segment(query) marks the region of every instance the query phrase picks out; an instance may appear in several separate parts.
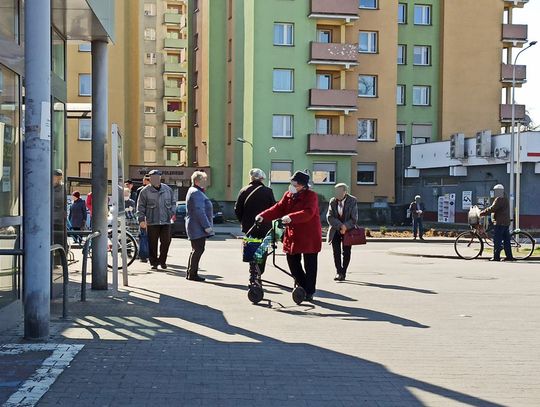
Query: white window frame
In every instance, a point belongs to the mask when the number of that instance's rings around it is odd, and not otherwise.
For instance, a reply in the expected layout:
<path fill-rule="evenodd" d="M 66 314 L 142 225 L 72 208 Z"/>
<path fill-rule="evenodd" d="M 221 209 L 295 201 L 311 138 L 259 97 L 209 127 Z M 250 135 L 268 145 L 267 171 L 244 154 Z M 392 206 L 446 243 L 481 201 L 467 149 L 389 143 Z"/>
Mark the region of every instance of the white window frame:
<path fill-rule="evenodd" d="M 318 30 L 317 31 L 317 42 L 322 43 L 332 43 L 332 30 L 326 29 L 320 29 Z M 321 41 L 321 34 L 327 34 L 328 36 L 328 41 Z"/>
<path fill-rule="evenodd" d="M 156 39 L 156 30 L 153 28 L 148 28 L 150 27 L 144 29 L 144 40 L 155 41 Z"/>
<path fill-rule="evenodd" d="M 427 137 L 414 137 L 413 135 L 412 140 L 412 144 L 424 144 L 429 143 L 430 139 Z"/>
<path fill-rule="evenodd" d="M 288 184 L 293 173 L 293 161 L 283 160 L 277 160 L 275 161 L 271 161 L 270 172 L 270 181 L 274 184 Z M 280 180 L 276 180 L 273 175 L 275 171 L 283 172 L 286 170 L 274 170 L 274 165 L 278 165 L 281 164 L 285 166 L 290 167 L 289 171 L 289 175 L 284 178 L 286 179 Z"/>
<path fill-rule="evenodd" d="M 274 68 L 273 71 L 273 84 L 272 89 L 273 87 L 273 92 L 286 93 L 290 93 L 294 92 L 294 71 L 293 69 L 283 68 Z M 291 85 L 289 89 L 280 89 L 276 88 L 276 74 L 280 72 L 284 73 L 287 72 L 290 74 L 290 85 Z"/>
<path fill-rule="evenodd" d="M 376 185 L 377 181 L 377 164 L 375 163 L 367 163 L 359 162 L 357 164 L 356 177 L 356 181 L 357 185 Z M 358 180 L 358 172 L 360 172 L 362 166 L 367 167 L 369 166 L 371 171 L 373 172 L 373 181 L 369 182 L 362 182 Z M 367 170 L 362 171 L 367 173 Z"/>
<path fill-rule="evenodd" d="M 369 98 L 373 98 L 377 97 L 378 77 L 375 75 L 359 75 L 358 80 L 358 97 Z M 360 87 L 361 79 L 365 77 L 366 78 L 373 78 L 373 94 L 364 94 L 364 95 L 360 93 Z"/>
<path fill-rule="evenodd" d="M 155 90 L 157 85 L 157 82 L 155 77 L 145 76 L 143 81 L 145 90 Z"/>
<path fill-rule="evenodd" d="M 156 114 L 157 110 L 157 106 L 156 102 L 144 102 L 144 113 L 147 114 Z M 153 111 L 150 110 L 153 109 Z"/>
<path fill-rule="evenodd" d="M 396 103 L 398 106 L 402 106 L 406 104 L 406 85 L 402 84 L 397 84 L 396 89 Z"/>
<path fill-rule="evenodd" d="M 156 16 L 156 4 L 152 3 L 144 3 L 144 16 Z"/>
<path fill-rule="evenodd" d="M 166 126 L 166 137 L 178 138 L 182 137 L 182 130 L 180 126 Z M 173 129 L 176 130 L 177 130 L 178 134 L 176 135 L 174 135 L 174 133 Z"/>
<path fill-rule="evenodd" d="M 324 134 L 322 135 L 332 134 L 332 119 L 329 117 L 316 117 L 315 126 L 315 130 L 316 134 Z M 326 126 L 327 130 L 323 132 L 320 131 L 322 123 L 326 123 Z"/>
<path fill-rule="evenodd" d="M 413 106 L 430 106 L 431 102 L 431 87 L 426 85 L 416 85 L 414 86 L 413 87 Z M 422 92 L 420 95 L 421 100 L 418 100 L 418 92 Z"/>
<path fill-rule="evenodd" d="M 337 176 L 337 162 L 314 162 L 313 165 L 313 170 L 311 176 L 314 184 L 319 185 L 331 185 L 336 184 Z M 328 175 L 328 180 L 321 182 L 317 181 L 319 171 L 320 173 L 326 172 Z"/>
<path fill-rule="evenodd" d="M 145 149 L 143 152 L 143 160 L 145 163 L 148 162 L 152 163 L 156 162 L 156 152 L 155 150 L 151 150 Z"/>
<path fill-rule="evenodd" d="M 358 38 L 359 43 L 358 44 L 358 52 L 366 54 L 374 54 L 378 53 L 378 32 L 374 31 L 360 31 Z M 362 36 L 367 36 L 367 49 L 363 50 L 362 48 Z"/>
<path fill-rule="evenodd" d="M 374 2 L 374 6 L 370 6 L 362 5 L 362 1 L 364 0 L 359 0 L 359 8 L 362 9 L 374 10 L 378 9 L 378 0 L 371 0 Z"/>
<path fill-rule="evenodd" d="M 79 90 L 79 96 L 92 96 L 92 75 L 90 74 L 79 74 L 78 82 Z M 81 78 L 84 78 L 88 78 L 89 82 L 89 89 L 86 91 L 82 85 Z"/>
<path fill-rule="evenodd" d="M 431 5 L 421 5 L 415 4 L 414 7 L 414 24 L 417 25 L 431 25 L 432 23 L 432 9 Z M 417 20 L 417 10 L 421 10 L 420 20 Z"/>
<path fill-rule="evenodd" d="M 317 83 L 316 84 L 316 88 L 322 90 L 328 90 L 332 89 L 332 85 L 333 79 L 332 74 L 328 73 L 321 73 L 323 74 L 318 74 L 316 75 L 316 79 Z M 323 79 L 324 78 L 325 82 L 327 79 L 327 83 L 328 87 L 321 87 L 321 79 Z"/>
<path fill-rule="evenodd" d="M 431 48 L 430 46 L 420 45 L 416 45 L 414 46 L 413 55 L 413 65 L 418 66 L 430 66 L 431 64 Z M 420 59 L 418 62 L 417 57 L 417 55 Z"/>
<path fill-rule="evenodd" d="M 144 128 L 144 138 L 155 138 L 156 136 L 156 128 L 155 126 L 145 125 Z"/>
<path fill-rule="evenodd" d="M 407 63 L 407 45 L 405 44 L 398 44 L 397 48 L 398 52 L 397 57 L 397 64 L 400 65 L 406 65 Z"/>
<path fill-rule="evenodd" d="M 274 33 L 273 46 L 294 46 L 294 23 L 278 22 L 274 22 Z M 276 32 L 277 28 L 282 28 L 281 38 L 276 38 L 279 36 Z"/>
<path fill-rule="evenodd" d="M 364 142 L 372 142 L 377 141 L 377 119 L 357 119 L 357 140 Z M 362 138 L 361 132 L 364 132 L 364 124 L 365 125 L 365 133 L 369 136 L 366 138 Z M 362 131 L 360 130 L 362 126 Z"/>
<path fill-rule="evenodd" d="M 398 24 L 407 24 L 407 16 L 408 4 L 404 3 L 398 3 Z M 400 9 L 403 9 L 403 19 L 400 19 Z"/>
<path fill-rule="evenodd" d="M 157 61 L 156 53 L 152 52 L 146 52 L 145 55 L 144 64 L 149 65 L 154 65 L 158 62 Z"/>
<path fill-rule="evenodd" d="M 78 121 L 78 140 L 83 141 L 91 141 L 92 139 L 92 131 L 91 118 L 79 118 Z M 83 131 L 86 130 L 89 132 L 89 137 L 81 135 L 81 131 L 85 132 Z M 80 125 L 84 123 L 84 127 Z"/>
<path fill-rule="evenodd" d="M 292 115 L 276 114 L 272 116 L 272 138 L 285 138 L 289 139 L 294 137 L 294 116 Z M 282 133 L 280 134 L 277 132 L 278 128 L 276 128 L 277 121 L 281 121 L 281 127 Z M 287 134 L 287 129 L 289 130 L 289 134 Z"/>

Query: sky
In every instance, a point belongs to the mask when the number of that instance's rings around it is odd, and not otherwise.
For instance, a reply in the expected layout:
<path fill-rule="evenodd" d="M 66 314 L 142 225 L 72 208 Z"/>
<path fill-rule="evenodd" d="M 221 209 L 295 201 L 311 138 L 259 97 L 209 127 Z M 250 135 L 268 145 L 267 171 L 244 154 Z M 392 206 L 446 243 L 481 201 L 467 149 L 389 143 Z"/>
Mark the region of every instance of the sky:
<path fill-rule="evenodd" d="M 537 40 L 539 43 L 519 56 L 518 65 L 527 65 L 527 83 L 521 88 L 516 88 L 516 103 L 521 104 L 525 104 L 528 112 L 535 126 L 540 126 L 540 26 L 539 22 L 540 18 L 540 0 L 530 0 L 524 8 L 515 10 L 513 23 L 518 24 L 528 24 L 528 37 L 529 41 Z M 515 50 L 514 55 L 517 55 Z"/>

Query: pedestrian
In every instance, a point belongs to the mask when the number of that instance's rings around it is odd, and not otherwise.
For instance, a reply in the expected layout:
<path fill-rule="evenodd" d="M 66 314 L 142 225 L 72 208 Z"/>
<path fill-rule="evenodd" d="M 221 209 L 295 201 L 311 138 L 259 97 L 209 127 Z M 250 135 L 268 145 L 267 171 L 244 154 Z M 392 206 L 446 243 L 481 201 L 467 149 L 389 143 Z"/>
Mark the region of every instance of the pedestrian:
<path fill-rule="evenodd" d="M 510 211 L 509 200 L 502 184 L 498 184 L 493 187 L 494 199 L 492 205 L 480 212 L 481 217 L 489 214 L 493 214 L 494 228 L 494 235 L 493 239 L 494 245 L 494 253 L 490 261 L 500 261 L 500 254 L 504 246 L 505 258 L 503 261 L 515 261 L 511 249 L 510 235 L 509 228 L 511 222 L 510 219 Z"/>
<path fill-rule="evenodd" d="M 80 192 L 75 190 L 72 194 L 73 202 L 71 206 L 68 218 L 71 224 L 71 228 L 76 231 L 82 230 L 86 224 L 87 214 L 87 210 L 85 202 L 80 196 Z M 74 241 L 80 244 L 82 243 L 82 237 L 79 235 L 74 235 Z"/>
<path fill-rule="evenodd" d="M 148 236 L 146 228 L 139 227 L 139 260 L 143 263 L 147 263 L 149 255 L 149 249 Z M 145 174 L 142 181 L 143 185 L 138 188 L 136 192 L 135 208 L 138 201 L 141 192 L 146 186 L 150 184 L 150 178 L 149 174 Z"/>
<path fill-rule="evenodd" d="M 167 269 L 167 260 L 168 252 L 171 240 L 171 219 L 174 213 L 173 193 L 171 188 L 167 185 L 161 182 L 161 171 L 157 170 L 153 170 L 149 172 L 150 180 L 150 184 L 144 187 L 140 193 L 137 205 L 137 213 L 139 224 L 142 229 L 146 229 L 148 235 L 149 249 L 149 258 L 152 271 L 157 269 L 159 265 L 163 270 Z M 159 243 L 159 254 L 158 251 L 158 241 Z"/>
<path fill-rule="evenodd" d="M 412 218 L 413 234 L 414 238 L 412 239 L 416 240 L 418 235 L 420 240 L 424 240 L 423 236 L 424 232 L 423 223 L 423 214 L 425 210 L 425 206 L 422 200 L 420 195 L 416 195 L 414 201 L 410 203 L 409 210 L 410 215 Z"/>
<path fill-rule="evenodd" d="M 65 231 L 66 209 L 66 193 L 63 178 L 63 172 L 60 168 L 53 171 L 53 215 L 52 213 L 53 221 L 53 242 L 56 244 L 60 244 L 64 247 L 66 246 L 65 241 Z"/>
<path fill-rule="evenodd" d="M 291 273 L 294 277 L 296 284 L 302 287 L 306 293 L 306 300 L 311 301 L 316 290 L 317 267 L 318 254 L 321 250 L 322 234 L 317 194 L 310 189 L 309 182 L 310 178 L 308 174 L 298 170 L 291 178 L 289 188 L 280 201 L 256 217 L 257 222 L 270 222 L 276 219 L 280 219 L 286 227 L 283 239 L 283 247 Z M 304 263 L 302 267 L 302 257 Z"/>
<path fill-rule="evenodd" d="M 358 217 L 357 199 L 348 193 L 348 186 L 342 182 L 335 185 L 335 196 L 330 200 L 326 218 L 329 225 L 327 236 L 327 242 L 332 245 L 334 261 L 336 272 L 335 281 L 344 281 L 346 278 L 347 269 L 349 265 L 351 257 L 351 246 L 347 246 L 343 244 L 345 233 L 355 227 L 357 223 Z"/>
<path fill-rule="evenodd" d="M 149 174 L 145 174 L 142 180 L 142 186 L 141 186 L 136 190 L 135 203 L 136 203 L 140 194 L 140 193 L 144 187 L 150 184 L 150 178 Z"/>
<path fill-rule="evenodd" d="M 187 192 L 186 201 L 187 212 L 185 220 L 187 237 L 191 244 L 192 250 L 190 254 L 186 278 L 193 281 L 205 281 L 205 279 L 198 275 L 200 259 L 205 250 L 205 244 L 207 238 L 214 235 L 213 226 L 213 207 L 212 203 L 205 193 L 205 188 L 207 180 L 207 174 L 201 171 L 195 171 L 191 177 L 192 185 Z"/>
<path fill-rule="evenodd" d="M 134 185 L 133 181 L 130 179 L 129 179 L 124 182 L 124 186 L 129 189 L 130 193 L 130 199 L 131 199 L 135 202 L 137 199 L 137 190 Z"/>

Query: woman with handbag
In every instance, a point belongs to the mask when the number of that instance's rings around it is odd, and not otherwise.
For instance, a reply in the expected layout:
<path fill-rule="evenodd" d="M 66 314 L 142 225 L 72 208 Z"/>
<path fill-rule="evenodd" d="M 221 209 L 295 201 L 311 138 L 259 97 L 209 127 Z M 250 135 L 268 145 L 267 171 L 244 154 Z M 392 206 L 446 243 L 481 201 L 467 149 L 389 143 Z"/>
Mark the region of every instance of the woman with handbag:
<path fill-rule="evenodd" d="M 332 245 L 334 260 L 336 271 L 335 281 L 344 281 L 346 277 L 346 273 L 350 262 L 351 254 L 351 245 L 345 245 L 344 240 L 347 232 L 355 229 L 358 218 L 357 199 L 348 193 L 348 187 L 345 183 L 340 183 L 335 186 L 335 195 L 330 201 L 326 218 L 329 226 L 327 237 L 327 242 Z"/>

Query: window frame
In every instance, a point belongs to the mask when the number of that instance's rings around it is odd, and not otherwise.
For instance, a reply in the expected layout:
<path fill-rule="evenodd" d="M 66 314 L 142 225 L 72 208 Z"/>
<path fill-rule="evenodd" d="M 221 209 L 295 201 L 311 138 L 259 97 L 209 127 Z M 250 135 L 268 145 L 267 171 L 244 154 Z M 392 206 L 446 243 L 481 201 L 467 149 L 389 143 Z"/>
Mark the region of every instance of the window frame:
<path fill-rule="evenodd" d="M 396 87 L 396 105 L 398 106 L 402 106 L 406 105 L 406 85 L 404 84 L 397 84 Z M 401 94 L 401 101 L 398 100 L 398 89 L 402 89 Z"/>
<path fill-rule="evenodd" d="M 316 185 L 335 185 L 337 182 L 337 171 L 338 167 L 337 162 L 333 161 L 331 162 L 327 162 L 322 161 L 318 162 L 314 162 L 312 166 L 312 170 L 311 179 L 313 180 L 313 184 Z M 318 182 L 314 179 L 316 179 L 315 174 L 317 172 L 324 172 L 322 171 L 317 171 L 316 168 L 317 165 L 321 165 L 325 166 L 329 165 L 333 165 L 334 169 L 333 171 L 329 171 L 327 172 L 330 174 L 333 172 L 333 178 L 329 175 L 329 181 L 323 182 Z"/>
<path fill-rule="evenodd" d="M 413 19 L 414 25 L 425 26 L 431 26 L 432 24 L 432 6 L 427 4 L 414 4 L 414 8 Z M 429 10 L 428 16 L 428 20 L 430 20 L 426 23 L 422 22 L 417 22 L 416 15 L 416 11 L 418 8 L 422 8 L 425 10 Z M 423 18 L 425 13 L 422 13 Z"/>
<path fill-rule="evenodd" d="M 377 185 L 377 163 L 369 162 L 357 162 L 356 175 L 356 184 L 359 185 Z M 359 167 L 362 165 L 369 165 L 373 166 L 373 181 L 371 182 L 363 182 L 359 181 L 358 176 L 358 174 L 360 171 Z"/>
<path fill-rule="evenodd" d="M 78 174 L 80 178 L 91 178 L 92 172 L 92 162 L 90 161 L 78 161 Z M 81 165 L 83 165 L 88 166 L 89 164 L 90 169 L 88 173 L 88 177 L 84 177 L 81 170 Z"/>
<path fill-rule="evenodd" d="M 92 119 L 90 118 L 78 118 L 78 140 L 81 141 L 92 141 Z M 81 122 L 84 123 L 90 123 L 89 130 L 90 136 L 87 138 L 85 138 L 81 137 Z"/>
<path fill-rule="evenodd" d="M 361 30 L 359 31 L 358 40 L 358 53 L 365 54 L 377 54 L 378 52 L 378 42 L 379 44 L 378 36 L 378 32 L 376 31 L 367 31 Z M 366 51 L 362 50 L 361 47 L 361 42 L 362 44 L 361 38 L 362 34 L 368 34 L 368 50 Z"/>
<path fill-rule="evenodd" d="M 377 134 L 378 126 L 377 119 L 369 118 L 358 118 L 357 121 L 357 141 L 362 142 L 376 142 L 377 140 Z M 360 138 L 360 124 L 361 122 L 365 122 L 370 123 L 368 127 L 367 126 L 367 131 L 371 133 L 372 137 L 373 138 Z"/>
<path fill-rule="evenodd" d="M 378 77 L 377 75 L 359 74 L 358 77 L 358 97 L 367 98 L 377 98 L 378 96 Z M 374 94 L 372 95 L 361 95 L 360 92 L 360 78 L 363 77 L 369 77 L 374 78 L 374 87 L 373 85 L 374 90 Z"/>
<path fill-rule="evenodd" d="M 290 160 L 272 160 L 270 164 L 270 173 L 269 177 L 272 184 L 286 184 L 290 183 L 290 177 L 292 177 L 293 173 L 294 165 L 294 161 Z M 278 181 L 272 178 L 273 168 L 274 163 L 275 164 L 290 164 L 290 172 L 289 170 L 290 175 L 287 180 L 282 181 Z"/>
<path fill-rule="evenodd" d="M 92 95 L 92 75 L 89 73 L 79 73 L 78 78 L 78 95 L 84 97 L 91 97 Z M 90 81 L 89 87 L 90 85 L 90 90 L 88 94 L 82 93 L 81 90 L 81 77 L 88 77 Z"/>
<path fill-rule="evenodd" d="M 274 29 L 273 34 L 273 45 L 276 46 L 290 47 L 294 47 L 295 28 L 294 23 L 288 22 L 274 22 L 273 29 Z M 276 29 L 279 25 L 283 26 L 283 37 L 279 39 L 282 40 L 286 40 L 288 35 L 288 31 L 285 27 L 290 27 L 290 43 L 277 43 L 276 40 Z"/>
<path fill-rule="evenodd" d="M 374 7 L 364 6 L 362 6 L 362 0 L 359 0 L 359 4 L 358 8 L 364 10 L 378 10 L 379 8 L 379 4 L 378 0 L 373 0 L 374 4 L 375 3 Z"/>
<path fill-rule="evenodd" d="M 407 65 L 407 44 L 398 44 L 397 48 L 398 50 L 397 61 L 397 65 Z M 403 50 L 402 57 L 402 62 L 400 62 L 400 55 L 399 51 L 402 50 Z"/>
<path fill-rule="evenodd" d="M 155 28 L 150 27 L 146 27 L 144 30 L 143 35 L 143 39 L 149 41 L 155 41 L 156 39 L 156 32 Z M 146 34 L 148 33 L 149 35 Z"/>
<path fill-rule="evenodd" d="M 398 24 L 407 24 L 408 20 L 407 16 L 408 10 L 408 4 L 406 3 L 398 3 Z M 403 16 L 403 20 L 400 20 L 400 7 L 403 7 L 404 11 Z"/>
<path fill-rule="evenodd" d="M 416 66 L 431 66 L 431 61 L 432 57 L 431 46 L 427 45 L 414 45 L 413 50 L 413 65 Z M 425 56 L 427 60 L 427 63 L 417 63 L 414 56 L 419 55 L 415 52 L 417 49 L 421 49 L 426 51 L 426 53 L 422 52 L 420 55 L 422 58 Z"/>
<path fill-rule="evenodd" d="M 294 115 L 286 114 L 273 114 L 272 117 L 272 138 L 281 139 L 293 139 L 294 137 Z M 285 119 L 288 118 L 290 119 L 289 123 L 290 127 L 290 136 L 284 135 L 275 135 L 274 130 L 274 120 L 278 118 L 282 118 L 281 126 L 282 125 L 286 124 Z M 286 127 L 286 126 L 282 127 L 285 131 Z"/>
<path fill-rule="evenodd" d="M 412 101 L 413 106 L 427 107 L 431 106 L 431 86 L 427 85 L 413 85 L 413 92 Z M 424 89 L 428 92 L 426 93 L 427 97 L 427 103 L 423 104 L 421 104 L 415 103 L 415 89 L 419 89 L 420 88 Z"/>
<path fill-rule="evenodd" d="M 295 87 L 294 78 L 294 69 L 286 68 L 273 68 L 272 85 L 272 91 L 276 93 L 294 93 L 294 85 Z M 275 76 L 274 76 L 278 71 L 285 72 L 290 72 L 291 76 L 290 77 L 291 88 L 287 90 L 276 89 L 275 86 Z"/>

